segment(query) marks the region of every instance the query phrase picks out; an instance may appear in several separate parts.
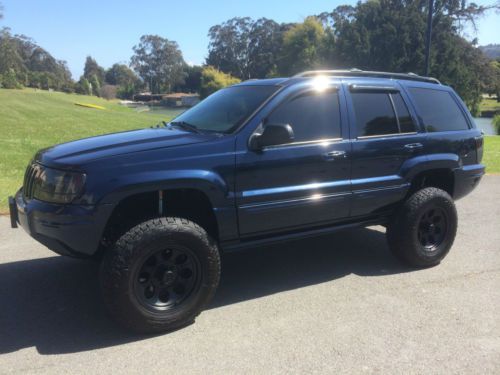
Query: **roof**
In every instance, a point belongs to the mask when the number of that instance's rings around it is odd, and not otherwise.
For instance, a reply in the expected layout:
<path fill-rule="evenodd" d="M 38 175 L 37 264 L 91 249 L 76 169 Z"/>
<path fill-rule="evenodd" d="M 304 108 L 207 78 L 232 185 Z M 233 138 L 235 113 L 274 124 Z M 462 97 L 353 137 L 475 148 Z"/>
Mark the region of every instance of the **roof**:
<path fill-rule="evenodd" d="M 351 69 L 347 70 L 320 70 L 306 71 L 295 75 L 294 78 L 298 78 L 313 77 L 320 75 L 330 76 L 334 76 L 361 77 L 382 78 L 399 79 L 417 81 L 427 82 L 431 83 L 440 84 L 439 80 L 435 78 L 431 77 L 421 76 L 411 72 L 407 73 L 394 73 L 390 72 L 370 71 L 365 71 L 357 69 Z"/>
<path fill-rule="evenodd" d="M 289 78 L 269 78 L 267 79 L 250 79 L 237 84 L 234 86 L 251 86 L 270 85 L 280 85 L 289 80 Z"/>
<path fill-rule="evenodd" d="M 292 77 L 288 78 L 255 79 L 246 80 L 236 85 L 239 86 L 274 85 L 289 85 L 300 80 L 312 78 L 320 75 L 323 76 L 332 76 L 342 78 L 342 77 L 357 78 L 377 78 L 403 80 L 416 81 L 435 84 L 441 84 L 437 78 L 421 76 L 414 73 L 397 73 L 373 71 L 365 71 L 357 69 L 351 69 L 347 70 L 319 70 L 307 71 L 297 74 Z"/>

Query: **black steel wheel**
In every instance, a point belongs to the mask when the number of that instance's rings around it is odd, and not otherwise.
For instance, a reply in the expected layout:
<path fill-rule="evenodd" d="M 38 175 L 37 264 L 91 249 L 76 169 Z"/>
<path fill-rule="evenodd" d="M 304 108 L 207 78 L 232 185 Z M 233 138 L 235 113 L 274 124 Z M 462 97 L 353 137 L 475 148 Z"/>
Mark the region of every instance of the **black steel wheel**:
<path fill-rule="evenodd" d="M 134 276 L 134 291 L 139 301 L 147 308 L 160 311 L 177 307 L 181 304 L 199 289 L 201 279 L 200 274 L 200 265 L 196 256 L 188 248 L 172 245 L 165 249 L 159 250 L 148 256 L 141 266 L 137 268 L 137 271 Z"/>
<path fill-rule="evenodd" d="M 437 188 L 429 187 L 418 191 L 409 197 L 395 214 L 387 228 L 387 236 L 389 247 L 396 257 L 408 265 L 420 267 L 428 267 L 438 264 L 448 253 L 454 241 L 457 228 L 457 213 L 453 200 L 447 192 Z"/>
<path fill-rule="evenodd" d="M 418 238 L 422 246 L 428 251 L 436 251 L 443 242 L 446 237 L 448 224 L 446 211 L 440 208 L 431 208 L 425 212 L 421 217 L 418 229 Z"/>
<path fill-rule="evenodd" d="M 195 318 L 210 301 L 214 295 L 220 278 L 220 259 L 217 244 L 212 240 L 204 229 L 187 219 L 169 217 L 149 220 L 133 228 L 122 236 L 116 243 L 114 247 L 104 254 L 101 267 L 101 289 L 105 303 L 111 315 L 119 322 L 131 330 L 143 333 L 156 333 L 177 329 L 193 322 Z"/>

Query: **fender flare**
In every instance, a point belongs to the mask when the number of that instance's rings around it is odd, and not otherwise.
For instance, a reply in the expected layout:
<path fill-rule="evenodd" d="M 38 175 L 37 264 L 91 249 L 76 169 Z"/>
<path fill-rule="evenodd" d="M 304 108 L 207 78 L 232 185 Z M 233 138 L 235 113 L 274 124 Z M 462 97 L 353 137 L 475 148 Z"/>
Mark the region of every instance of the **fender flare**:
<path fill-rule="evenodd" d="M 423 172 L 439 169 L 446 169 L 452 171 L 460 167 L 460 159 L 458 155 L 449 153 L 442 153 L 438 154 L 435 154 L 419 156 L 406 160 L 403 164 L 400 170 L 400 175 L 410 184 L 414 177 Z"/>
<path fill-rule="evenodd" d="M 135 194 L 160 190 L 179 189 L 192 189 L 202 191 L 209 199 L 214 209 L 216 208 L 228 206 L 229 186 L 219 175 L 212 171 L 200 170 L 169 170 L 167 171 L 146 171 L 125 176 L 123 179 L 113 181 L 114 183 L 109 192 L 105 194 L 99 203 L 108 204 L 116 204 L 125 198 Z"/>

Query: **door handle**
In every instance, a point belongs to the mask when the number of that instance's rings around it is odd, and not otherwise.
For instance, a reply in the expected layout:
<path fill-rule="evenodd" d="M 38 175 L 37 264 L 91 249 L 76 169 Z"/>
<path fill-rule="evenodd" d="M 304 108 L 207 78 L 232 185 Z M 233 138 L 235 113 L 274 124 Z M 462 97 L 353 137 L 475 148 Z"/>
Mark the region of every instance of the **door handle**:
<path fill-rule="evenodd" d="M 331 151 L 324 154 L 323 155 L 326 160 L 331 160 L 345 158 L 347 155 L 345 151 L 335 150 L 337 151 Z"/>
<path fill-rule="evenodd" d="M 403 145 L 406 150 L 412 151 L 423 148 L 423 144 L 421 143 L 412 143 L 410 144 Z"/>

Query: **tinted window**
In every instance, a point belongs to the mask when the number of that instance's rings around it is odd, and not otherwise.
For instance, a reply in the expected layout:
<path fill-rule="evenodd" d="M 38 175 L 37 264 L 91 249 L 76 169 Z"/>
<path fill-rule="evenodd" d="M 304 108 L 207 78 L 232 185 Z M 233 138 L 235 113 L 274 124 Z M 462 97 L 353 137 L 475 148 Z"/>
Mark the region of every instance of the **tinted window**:
<path fill-rule="evenodd" d="M 468 129 L 468 125 L 462 112 L 455 101 L 448 92 L 444 91 L 430 89 L 416 88 L 410 88 L 409 90 L 427 130 L 430 132 Z"/>
<path fill-rule="evenodd" d="M 410 115 L 406 105 L 402 99 L 401 94 L 397 93 L 390 93 L 391 97 L 393 101 L 396 113 L 398 118 L 400 130 L 401 133 L 406 133 L 415 132 L 416 130 L 415 126 Z"/>
<path fill-rule="evenodd" d="M 399 133 L 398 126 L 392 104 L 388 93 L 379 93 L 351 92 L 356 119 L 357 133 L 358 136 L 366 136 L 390 134 L 394 134 Z"/>
<path fill-rule="evenodd" d="M 185 122 L 194 126 L 201 130 L 229 133 L 235 129 L 240 125 L 269 97 L 279 88 L 276 86 L 264 85 L 262 86 L 239 86 L 231 87 L 217 91 L 192 108 L 183 113 L 173 120 L 175 122 Z"/>
<path fill-rule="evenodd" d="M 288 124 L 292 127 L 295 137 L 294 142 L 300 142 L 341 137 L 339 101 L 337 92 L 329 92 L 323 93 L 307 92 L 295 97 L 277 108 L 269 117 L 267 123 L 280 124 Z"/>

